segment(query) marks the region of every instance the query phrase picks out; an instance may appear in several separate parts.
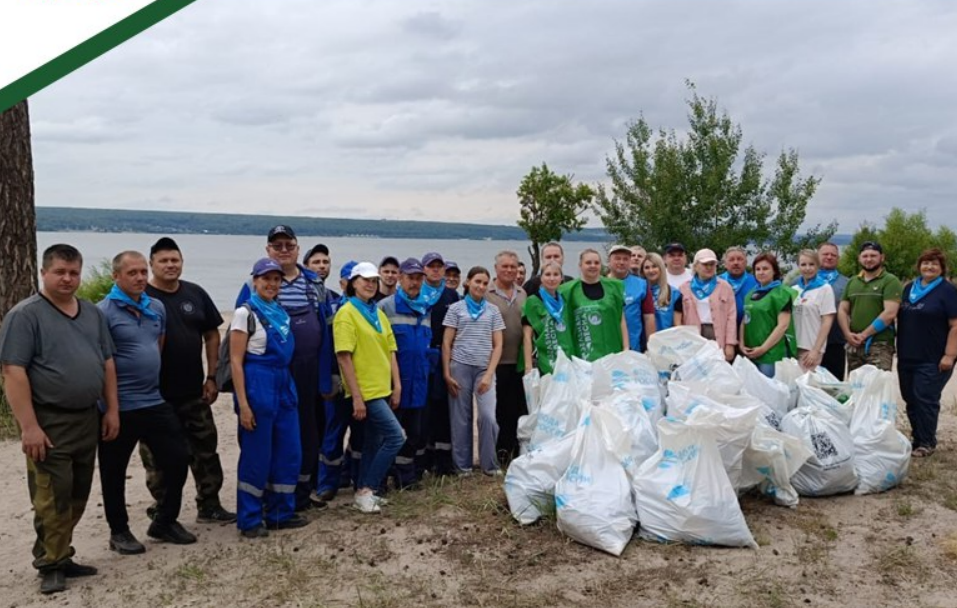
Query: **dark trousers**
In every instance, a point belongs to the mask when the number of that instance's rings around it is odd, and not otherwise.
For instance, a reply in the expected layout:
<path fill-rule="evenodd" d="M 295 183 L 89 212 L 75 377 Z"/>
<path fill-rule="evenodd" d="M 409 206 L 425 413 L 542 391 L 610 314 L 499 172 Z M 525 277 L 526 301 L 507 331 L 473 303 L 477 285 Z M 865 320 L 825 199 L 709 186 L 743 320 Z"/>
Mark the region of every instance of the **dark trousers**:
<path fill-rule="evenodd" d="M 318 358 L 302 357 L 294 358 L 290 368 L 298 397 L 298 411 L 300 438 L 302 457 L 296 492 L 296 510 L 303 510 L 309 506 L 309 496 L 316 486 L 315 482 L 318 472 L 320 444 L 324 431 L 325 407 L 318 390 L 319 376 Z"/>
<path fill-rule="evenodd" d="M 429 468 L 437 475 L 450 475 L 454 473 L 452 454 L 450 410 L 450 403 L 447 385 L 441 370 L 436 370 L 430 376 L 430 386 L 429 401 L 425 415 L 424 423 L 425 429 L 423 434 L 426 444 L 426 452 L 423 458 L 423 465 L 420 469 Z"/>
<path fill-rule="evenodd" d="M 406 435 L 406 439 L 395 460 L 395 476 L 398 488 L 404 488 L 417 482 L 420 478 L 416 466 L 416 456 L 425 448 L 422 439 L 422 424 L 425 408 L 401 408 L 395 411 L 396 416 Z"/>
<path fill-rule="evenodd" d="M 200 511 L 221 508 L 219 493 L 223 484 L 224 475 L 218 451 L 218 434 L 211 407 L 199 398 L 180 402 L 171 402 L 185 434 L 190 452 L 189 468 L 193 476 L 196 489 L 196 503 Z M 156 466 L 149 448 L 142 441 L 138 449 L 146 471 L 146 484 L 157 505 L 163 500 L 166 490 L 162 473 Z"/>
<path fill-rule="evenodd" d="M 130 458 L 137 443 L 141 441 L 146 444 L 153 456 L 155 464 L 162 473 L 165 483 L 166 491 L 164 499 L 158 506 L 154 521 L 162 524 L 174 522 L 178 518 L 182 501 L 182 492 L 187 476 L 189 457 L 188 446 L 178 419 L 171 405 L 166 402 L 159 405 L 132 411 L 120 412 L 120 429 L 118 437 L 112 441 L 99 443 L 99 465 L 105 515 L 112 534 L 129 531 L 129 521 L 125 499 L 126 473 Z"/>
<path fill-rule="evenodd" d="M 912 428 L 912 443 L 914 448 L 922 447 L 936 448 L 937 442 L 936 436 L 940 407 L 940 400 L 943 389 L 951 377 L 953 370 L 943 373 L 939 371 L 938 362 L 919 364 L 907 364 L 897 367 L 901 392 L 906 405 L 906 412 Z"/>
<path fill-rule="evenodd" d="M 499 426 L 497 449 L 500 464 L 504 467 L 519 454 L 519 446 L 517 436 L 517 426 L 519 417 L 528 414 L 525 397 L 522 373 L 518 371 L 517 364 L 499 364 L 496 369 L 496 419 Z"/>
<path fill-rule="evenodd" d="M 38 423 L 55 447 L 47 448 L 45 460 L 36 462 L 27 457 L 27 478 L 31 501 L 34 508 L 34 526 L 37 537 L 33 547 L 34 567 L 41 571 L 58 568 L 75 554 L 72 545 L 73 531 L 83 514 L 89 497 L 95 468 L 96 449 L 99 427 L 96 407 L 91 404 L 81 411 L 34 405 Z"/>
<path fill-rule="evenodd" d="M 842 382 L 845 378 L 846 366 L 846 355 L 844 347 L 844 343 L 833 343 L 829 342 L 822 356 L 822 360 L 821 365 Z"/>

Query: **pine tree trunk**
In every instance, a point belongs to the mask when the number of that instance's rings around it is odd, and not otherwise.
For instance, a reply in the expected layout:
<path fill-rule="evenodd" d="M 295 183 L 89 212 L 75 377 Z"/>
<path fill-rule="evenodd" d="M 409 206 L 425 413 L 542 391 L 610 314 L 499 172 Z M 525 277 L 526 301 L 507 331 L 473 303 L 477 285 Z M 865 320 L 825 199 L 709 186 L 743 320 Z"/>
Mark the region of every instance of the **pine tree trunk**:
<path fill-rule="evenodd" d="M 8 311 L 21 300 L 36 292 L 37 286 L 37 260 L 36 219 L 34 201 L 34 179 L 28 106 L 25 100 L 0 114 L 0 323 Z"/>

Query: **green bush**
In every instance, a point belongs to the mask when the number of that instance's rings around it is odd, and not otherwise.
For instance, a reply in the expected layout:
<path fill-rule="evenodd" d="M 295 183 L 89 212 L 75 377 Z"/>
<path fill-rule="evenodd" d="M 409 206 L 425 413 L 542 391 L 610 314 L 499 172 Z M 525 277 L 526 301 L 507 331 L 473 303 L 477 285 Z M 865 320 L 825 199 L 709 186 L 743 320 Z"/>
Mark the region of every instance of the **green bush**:
<path fill-rule="evenodd" d="M 83 299 L 96 303 L 100 301 L 108 294 L 112 287 L 113 283 L 111 262 L 107 260 L 102 260 L 99 265 L 91 267 L 87 278 L 83 280 L 77 292 L 77 297 Z"/>

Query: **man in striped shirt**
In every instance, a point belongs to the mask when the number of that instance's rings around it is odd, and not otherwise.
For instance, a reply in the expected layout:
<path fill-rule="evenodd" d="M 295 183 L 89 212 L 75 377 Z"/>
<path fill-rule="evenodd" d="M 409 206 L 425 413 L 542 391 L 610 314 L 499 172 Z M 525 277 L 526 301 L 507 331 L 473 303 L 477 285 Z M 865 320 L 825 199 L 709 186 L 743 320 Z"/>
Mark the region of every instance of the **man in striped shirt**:
<path fill-rule="evenodd" d="M 323 399 L 331 398 L 333 361 L 332 340 L 326 319 L 331 313 L 328 306 L 324 284 L 317 274 L 298 263 L 299 247 L 294 230 L 290 226 L 281 224 L 272 228 L 267 235 L 267 255 L 281 264 L 284 274 L 277 300 L 290 316 L 291 330 L 295 340 L 295 348 L 290 368 L 298 395 L 300 434 L 302 449 L 302 461 L 296 491 L 296 511 L 302 511 L 311 507 L 322 508 L 326 506 L 325 502 L 308 499 L 317 479 L 319 446 L 324 432 L 324 414 Z M 252 290 L 248 281 L 242 288 L 236 304 L 237 308 L 249 299 Z"/>

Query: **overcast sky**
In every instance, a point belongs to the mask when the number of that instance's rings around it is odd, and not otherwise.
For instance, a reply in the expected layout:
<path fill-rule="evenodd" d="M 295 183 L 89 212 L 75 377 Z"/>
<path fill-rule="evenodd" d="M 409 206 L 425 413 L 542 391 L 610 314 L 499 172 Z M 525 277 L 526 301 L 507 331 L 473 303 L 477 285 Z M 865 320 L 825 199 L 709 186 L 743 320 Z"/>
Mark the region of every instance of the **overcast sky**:
<path fill-rule="evenodd" d="M 704 96 L 714 97 L 743 128 L 745 141 L 768 154 L 767 171 L 782 148 L 797 148 L 803 170 L 824 180 L 807 210 L 810 224 L 838 219 L 841 232 L 853 232 L 863 219 L 879 220 L 893 207 L 926 211 L 931 225 L 953 224 L 957 175 L 957 3 L 950 1 L 729 1 L 541 0 L 428 2 L 416 0 L 201 0 L 31 98 L 38 205 L 512 223 L 519 217 L 515 191 L 524 174 L 544 160 L 554 170 L 591 183 L 604 179 L 605 159 L 632 120 L 643 114 L 651 126 L 684 130 L 688 78 Z"/>

